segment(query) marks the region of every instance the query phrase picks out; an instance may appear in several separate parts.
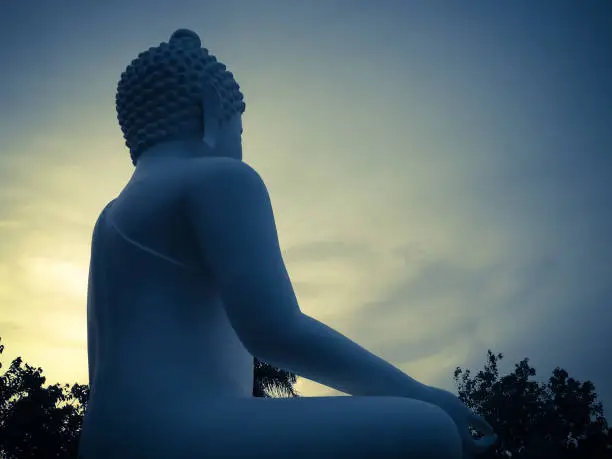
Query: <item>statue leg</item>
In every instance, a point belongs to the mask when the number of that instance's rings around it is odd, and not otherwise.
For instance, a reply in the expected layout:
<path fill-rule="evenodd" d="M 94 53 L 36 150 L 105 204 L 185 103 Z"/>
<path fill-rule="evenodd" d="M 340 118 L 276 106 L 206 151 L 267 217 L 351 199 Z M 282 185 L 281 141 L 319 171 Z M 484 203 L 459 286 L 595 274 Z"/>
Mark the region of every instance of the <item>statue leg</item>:
<path fill-rule="evenodd" d="M 461 440 L 455 424 L 449 416 L 437 407 L 426 403 L 406 398 L 384 397 L 304 397 L 289 399 L 254 399 L 229 400 L 207 408 L 206 421 L 194 422 L 185 419 L 176 434 L 180 439 L 172 457 L 212 457 L 220 459 L 291 458 L 305 458 L 334 459 L 348 457 L 353 459 L 364 458 L 415 458 L 458 459 L 462 457 Z"/>
<path fill-rule="evenodd" d="M 159 459 L 177 458 L 188 459 L 302 459 L 375 458 L 462 459 L 461 440 L 457 429 L 450 417 L 436 406 L 407 398 L 385 397 L 305 397 L 285 399 L 243 398 L 191 400 L 178 394 L 178 398 L 171 403 L 125 410 L 104 420 L 91 420 L 87 438 L 82 438 L 79 459 Z"/>

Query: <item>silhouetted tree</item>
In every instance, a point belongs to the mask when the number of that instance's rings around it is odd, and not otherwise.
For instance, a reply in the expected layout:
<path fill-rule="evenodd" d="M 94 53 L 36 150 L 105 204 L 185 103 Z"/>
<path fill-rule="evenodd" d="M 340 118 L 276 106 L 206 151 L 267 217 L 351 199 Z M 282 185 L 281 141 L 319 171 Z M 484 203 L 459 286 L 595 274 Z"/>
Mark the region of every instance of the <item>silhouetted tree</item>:
<path fill-rule="evenodd" d="M 84 409 L 88 395 L 88 388 L 84 385 L 75 384 L 71 387 L 58 384 L 43 387 L 45 380 L 41 369 L 23 363 L 19 356 L 0 377 L 0 457 L 4 459 L 15 458 L 23 459 L 49 457 L 65 458 L 76 457 L 76 450 Z M 5 347 L 0 344 L 0 355 Z"/>
<path fill-rule="evenodd" d="M 22 358 L 14 359 L 7 370 L 0 377 L 0 459 L 76 458 L 79 437 L 89 392 L 88 385 L 75 384 L 71 386 L 57 384 L 44 387 L 46 379 L 42 374 L 43 370 L 23 363 Z M 254 366 L 254 382 L 253 395 L 259 397 L 298 396 L 293 386 L 296 381 L 295 375 L 275 368 L 256 359 Z M 0 343 L 0 355 L 5 347 Z"/>
<path fill-rule="evenodd" d="M 476 412 L 484 416 L 494 428 L 500 439 L 498 447 L 482 456 L 482 459 L 497 458 L 605 459 L 612 458 L 612 441 L 601 403 L 597 401 L 594 385 L 589 381 L 581 382 L 569 376 L 565 370 L 556 368 L 546 384 L 529 379 L 537 374 L 535 369 L 530 366 L 527 358 L 516 364 L 513 372 L 504 376 L 499 375 L 498 362 L 503 358 L 502 354 L 493 354 L 489 349 L 484 369 L 472 376 L 471 370 L 456 369 L 454 375 L 460 399 Z"/>
<path fill-rule="evenodd" d="M 298 394 L 294 387 L 297 379 L 295 374 L 274 367 L 255 358 L 254 361 L 254 372 L 253 397 L 297 397 Z"/>

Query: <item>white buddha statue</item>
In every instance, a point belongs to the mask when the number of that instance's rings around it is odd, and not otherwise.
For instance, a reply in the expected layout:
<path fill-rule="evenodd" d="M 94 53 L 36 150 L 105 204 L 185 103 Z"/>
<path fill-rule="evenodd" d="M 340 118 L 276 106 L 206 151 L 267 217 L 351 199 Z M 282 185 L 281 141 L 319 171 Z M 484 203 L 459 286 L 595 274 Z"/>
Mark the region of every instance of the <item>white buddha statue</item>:
<path fill-rule="evenodd" d="M 460 458 L 486 450 L 496 439 L 489 425 L 447 391 L 426 386 L 300 310 L 280 251 L 270 199 L 260 176 L 242 160 L 241 146 L 243 97 L 231 73 L 203 48 L 196 33 L 179 29 L 168 42 L 140 54 L 121 76 L 117 94 L 117 115 L 136 170 L 122 192 L 104 208 L 95 226 L 92 244 L 87 313 L 89 374 L 91 391 L 81 436 L 79 456 L 83 459 L 162 458 L 288 458 Z M 348 394 L 353 397 L 252 398 L 253 357 Z M 469 424 L 486 435 L 479 440 L 472 439 Z"/>

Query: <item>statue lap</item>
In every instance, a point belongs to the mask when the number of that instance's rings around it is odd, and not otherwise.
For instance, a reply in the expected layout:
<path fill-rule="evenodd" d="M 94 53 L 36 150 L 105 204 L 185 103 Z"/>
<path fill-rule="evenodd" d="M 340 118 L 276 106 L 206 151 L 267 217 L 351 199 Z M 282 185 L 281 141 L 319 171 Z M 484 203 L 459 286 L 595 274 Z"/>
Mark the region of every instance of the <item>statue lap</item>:
<path fill-rule="evenodd" d="M 433 405 L 410 399 L 390 397 L 304 397 L 288 399 L 201 399 L 185 407 L 140 417 L 117 419 L 112 433 L 90 442 L 91 455 L 83 451 L 82 459 L 115 458 L 206 458 L 231 459 L 280 458 L 303 458 L 336 459 L 341 457 L 362 458 L 454 458 L 457 451 L 461 450 L 460 439 L 453 421 Z"/>

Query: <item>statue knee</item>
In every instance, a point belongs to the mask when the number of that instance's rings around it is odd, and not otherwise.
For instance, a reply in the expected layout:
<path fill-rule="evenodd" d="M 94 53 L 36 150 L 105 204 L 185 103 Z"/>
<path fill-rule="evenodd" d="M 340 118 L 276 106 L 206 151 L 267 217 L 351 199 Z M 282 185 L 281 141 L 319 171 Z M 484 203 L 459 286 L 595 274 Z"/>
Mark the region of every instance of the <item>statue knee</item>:
<path fill-rule="evenodd" d="M 403 433 L 402 438 L 405 443 L 406 450 L 422 458 L 451 459 L 462 459 L 462 441 L 455 423 L 446 412 L 434 405 L 428 403 L 408 399 L 406 405 L 402 407 L 402 427 Z"/>
<path fill-rule="evenodd" d="M 462 444 L 462 440 L 457 426 L 451 417 L 447 413 L 437 406 L 431 405 L 432 413 L 431 430 L 437 438 L 435 444 L 435 448 L 440 458 L 451 459 L 460 459 L 463 457 Z"/>

